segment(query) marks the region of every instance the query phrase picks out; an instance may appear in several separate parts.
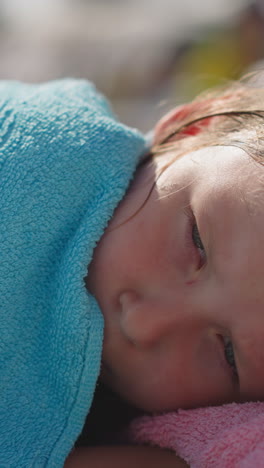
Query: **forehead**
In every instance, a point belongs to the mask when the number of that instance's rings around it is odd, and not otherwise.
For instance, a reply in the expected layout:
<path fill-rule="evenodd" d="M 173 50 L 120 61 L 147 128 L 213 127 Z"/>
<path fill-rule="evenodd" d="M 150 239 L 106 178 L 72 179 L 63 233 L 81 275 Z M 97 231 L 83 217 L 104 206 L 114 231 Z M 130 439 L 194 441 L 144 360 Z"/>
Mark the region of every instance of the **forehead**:
<path fill-rule="evenodd" d="M 189 159 L 190 169 L 198 177 L 194 177 L 194 185 L 197 185 L 197 189 L 202 192 L 209 190 L 211 195 L 216 200 L 219 194 L 223 202 L 223 198 L 232 202 L 232 199 L 239 201 L 247 206 L 249 214 L 255 214 L 260 210 L 263 214 L 264 204 L 264 168 L 261 164 L 250 157 L 246 152 L 239 148 L 230 146 L 222 147 L 209 147 L 189 154 L 187 157 Z"/>
<path fill-rule="evenodd" d="M 175 160 L 171 159 L 171 154 L 168 155 L 168 160 L 163 156 L 159 162 L 163 163 L 164 158 L 166 170 L 161 172 L 161 177 L 157 176 L 157 186 L 167 194 L 186 192 L 186 197 L 199 199 L 207 205 L 210 204 L 225 206 L 225 202 L 229 207 L 233 202 L 239 207 L 247 206 L 247 215 L 260 214 L 264 214 L 264 166 L 252 158 L 243 150 L 237 147 L 231 146 L 211 146 L 187 154 Z M 158 170 L 156 176 L 159 174 L 159 164 L 157 164 Z"/>

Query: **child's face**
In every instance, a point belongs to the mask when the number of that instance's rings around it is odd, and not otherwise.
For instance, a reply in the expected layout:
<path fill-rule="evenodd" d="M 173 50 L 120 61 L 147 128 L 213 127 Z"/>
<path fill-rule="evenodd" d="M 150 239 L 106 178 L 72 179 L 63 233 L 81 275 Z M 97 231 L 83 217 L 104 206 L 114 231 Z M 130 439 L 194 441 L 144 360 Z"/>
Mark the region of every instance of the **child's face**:
<path fill-rule="evenodd" d="M 144 201 L 154 180 L 155 165 L 143 167 L 138 173 L 127 195 L 118 208 L 110 225 L 98 246 L 89 272 L 88 287 L 97 299 L 105 319 L 105 333 L 101 377 L 115 392 L 144 410 L 157 411 L 211 404 L 217 404 L 234 400 L 260 399 L 264 397 L 264 186 L 264 169 L 241 150 L 231 147 L 210 147 L 187 155 L 173 163 L 160 177 L 146 204 L 130 219 Z M 234 374 L 234 358 L 239 376 L 239 382 Z M 166 156 L 162 156 L 158 165 L 166 161 Z"/>

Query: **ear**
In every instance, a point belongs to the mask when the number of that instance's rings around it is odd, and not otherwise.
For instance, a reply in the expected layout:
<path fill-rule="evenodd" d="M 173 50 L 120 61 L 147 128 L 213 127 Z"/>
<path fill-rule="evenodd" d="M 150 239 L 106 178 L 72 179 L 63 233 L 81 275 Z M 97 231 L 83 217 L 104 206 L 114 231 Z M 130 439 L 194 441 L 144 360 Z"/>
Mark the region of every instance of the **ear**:
<path fill-rule="evenodd" d="M 199 133 L 202 129 L 208 125 L 212 118 L 213 117 L 205 117 L 212 102 L 212 99 L 207 99 L 203 101 L 191 102 L 191 103 L 179 106 L 174 109 L 161 118 L 154 128 L 154 145 L 158 145 L 175 130 L 179 129 L 177 135 L 177 139 L 187 136 L 193 136 Z M 199 114 L 200 119 L 195 120 Z"/>

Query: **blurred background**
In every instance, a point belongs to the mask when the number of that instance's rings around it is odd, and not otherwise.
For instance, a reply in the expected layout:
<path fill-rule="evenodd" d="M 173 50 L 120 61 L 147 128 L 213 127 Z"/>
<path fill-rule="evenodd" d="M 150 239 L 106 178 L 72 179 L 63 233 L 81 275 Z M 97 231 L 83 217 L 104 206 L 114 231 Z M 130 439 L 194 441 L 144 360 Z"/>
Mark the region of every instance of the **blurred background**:
<path fill-rule="evenodd" d="M 264 58 L 264 0 L 0 0 L 0 79 L 16 79 L 31 82 L 37 82 L 69 76 L 87 78 L 94 81 L 99 89 L 111 100 L 115 112 L 123 122 L 146 131 L 150 129 L 161 115 L 172 107 L 188 100 L 205 88 L 239 77 L 242 73 L 262 66 Z"/>

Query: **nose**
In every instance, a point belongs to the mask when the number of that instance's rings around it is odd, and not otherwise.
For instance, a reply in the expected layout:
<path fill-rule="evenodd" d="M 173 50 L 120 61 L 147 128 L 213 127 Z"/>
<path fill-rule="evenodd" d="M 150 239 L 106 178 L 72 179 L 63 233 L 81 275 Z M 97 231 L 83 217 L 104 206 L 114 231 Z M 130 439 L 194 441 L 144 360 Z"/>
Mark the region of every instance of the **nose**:
<path fill-rule="evenodd" d="M 177 305 L 177 300 L 172 300 L 168 297 L 166 301 L 159 298 L 160 297 L 143 298 L 131 291 L 120 295 L 121 313 L 121 327 L 124 334 L 131 342 L 140 347 L 151 347 L 161 343 L 167 337 L 176 333 L 183 336 L 188 333 L 189 337 L 193 330 L 199 326 L 198 321 L 195 317 L 194 311 L 190 308 L 186 301 L 181 300 Z"/>

